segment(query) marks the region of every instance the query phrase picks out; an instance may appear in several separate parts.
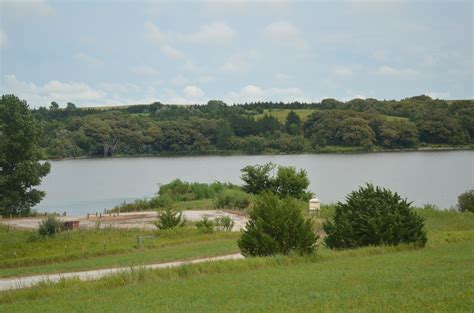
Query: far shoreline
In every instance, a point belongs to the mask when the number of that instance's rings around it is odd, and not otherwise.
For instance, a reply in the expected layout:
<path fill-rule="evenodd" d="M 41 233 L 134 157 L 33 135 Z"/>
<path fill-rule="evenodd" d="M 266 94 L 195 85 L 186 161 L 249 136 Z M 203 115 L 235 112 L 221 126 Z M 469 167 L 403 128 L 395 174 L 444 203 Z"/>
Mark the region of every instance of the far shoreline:
<path fill-rule="evenodd" d="M 254 153 L 243 153 L 242 151 L 228 152 L 214 152 L 198 154 L 184 154 L 174 153 L 152 154 L 116 155 L 104 157 L 98 156 L 86 156 L 57 158 L 48 158 L 43 161 L 57 161 L 80 160 L 102 160 L 113 159 L 136 158 L 180 158 L 189 157 L 238 156 L 255 156 L 298 155 L 322 155 L 333 154 L 337 155 L 346 154 L 367 154 L 390 153 L 401 153 L 424 152 L 444 152 L 467 151 L 474 151 L 474 145 L 469 145 L 467 146 L 462 146 L 424 147 L 400 149 L 382 149 L 369 151 L 365 150 L 358 150 L 358 148 L 353 148 L 341 147 L 341 149 L 331 149 L 316 151 L 303 151 L 295 153 L 272 152 Z"/>

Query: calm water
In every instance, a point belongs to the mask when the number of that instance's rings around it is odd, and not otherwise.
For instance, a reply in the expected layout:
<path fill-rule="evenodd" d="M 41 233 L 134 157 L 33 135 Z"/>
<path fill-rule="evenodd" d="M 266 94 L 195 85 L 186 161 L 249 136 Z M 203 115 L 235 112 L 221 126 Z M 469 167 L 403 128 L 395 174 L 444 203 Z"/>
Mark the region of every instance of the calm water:
<path fill-rule="evenodd" d="M 188 181 L 211 182 L 216 180 L 240 184 L 240 169 L 247 165 L 260 164 L 271 162 L 282 165 L 290 165 L 306 169 L 311 183 L 310 188 L 324 204 L 344 199 L 345 195 L 366 182 L 388 187 L 418 205 L 429 203 L 435 204 L 442 208 L 448 208 L 456 204 L 458 195 L 465 190 L 474 188 L 474 151 L 454 151 L 452 152 L 425 152 L 337 155 L 333 154 L 315 155 L 234 156 L 177 157 L 167 158 L 131 158 L 52 161 L 52 172 L 45 178 L 41 187 L 48 194 L 36 209 L 43 211 L 67 211 L 69 216 L 102 211 L 122 202 L 151 196 L 157 192 L 159 184 L 166 183 L 176 178 Z"/>

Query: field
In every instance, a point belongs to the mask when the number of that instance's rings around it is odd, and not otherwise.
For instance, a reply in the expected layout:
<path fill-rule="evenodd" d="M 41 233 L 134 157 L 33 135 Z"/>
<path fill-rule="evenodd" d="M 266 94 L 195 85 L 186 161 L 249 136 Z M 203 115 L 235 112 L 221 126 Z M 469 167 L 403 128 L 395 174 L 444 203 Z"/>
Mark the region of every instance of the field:
<path fill-rule="evenodd" d="M 6 277 L 82 270 L 154 263 L 227 254 L 238 252 L 236 241 L 238 233 L 221 232 L 212 234 L 200 234 L 197 229 L 186 228 L 175 231 L 148 231 L 136 229 L 124 230 L 117 229 L 83 230 L 69 233 L 63 232 L 54 237 L 40 240 L 35 238 L 34 233 L 27 231 L 11 231 L 1 226 L 0 231 L 1 248 L 0 253 L 0 277 Z M 150 236 L 155 235 L 154 244 L 150 239 L 144 241 L 137 249 L 137 236 Z"/>
<path fill-rule="evenodd" d="M 297 109 L 293 110 L 289 109 L 272 109 L 270 110 L 266 109 L 263 114 L 256 115 L 257 119 L 262 117 L 266 114 L 276 117 L 281 123 L 284 123 L 286 119 L 287 115 L 290 111 L 294 111 L 300 118 L 303 122 L 304 121 L 314 112 L 318 111 L 320 110 L 312 109 Z M 408 120 L 407 118 L 395 116 L 385 115 L 380 114 L 380 116 L 390 121 L 401 120 Z"/>
<path fill-rule="evenodd" d="M 98 311 L 111 312 L 139 311 L 144 312 L 182 312 L 187 311 L 216 312 L 233 311 L 322 312 L 359 310 L 370 311 L 423 311 L 466 312 L 472 309 L 474 296 L 474 256 L 474 213 L 440 212 L 426 209 L 417 211 L 425 217 L 429 241 L 424 249 L 415 249 L 409 246 L 391 247 L 373 247 L 344 251 L 332 251 L 320 246 L 315 256 L 308 257 L 282 256 L 191 265 L 179 268 L 165 270 L 145 271 L 119 275 L 92 282 L 70 280 L 55 284 L 45 284 L 33 288 L 0 294 L 0 311 L 13 312 L 38 311 L 52 311 L 69 306 L 80 312 Z"/>

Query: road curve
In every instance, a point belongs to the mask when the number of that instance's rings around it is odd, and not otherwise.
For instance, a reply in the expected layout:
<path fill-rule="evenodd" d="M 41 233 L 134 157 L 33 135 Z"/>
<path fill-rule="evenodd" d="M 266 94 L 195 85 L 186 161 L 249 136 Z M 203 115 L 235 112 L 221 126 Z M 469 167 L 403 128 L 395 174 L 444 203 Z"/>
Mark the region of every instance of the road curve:
<path fill-rule="evenodd" d="M 188 264 L 202 263 L 204 262 L 225 260 L 240 259 L 244 258 L 240 253 L 228 255 L 202 258 L 190 260 L 177 261 L 129 267 L 111 268 L 76 272 L 72 272 L 53 274 L 49 274 L 11 278 L 0 279 L 0 291 L 4 291 L 30 287 L 44 281 L 57 282 L 62 279 L 73 278 L 77 278 L 81 280 L 93 280 L 119 273 L 125 272 L 129 272 L 140 269 L 160 269 L 176 267 Z"/>

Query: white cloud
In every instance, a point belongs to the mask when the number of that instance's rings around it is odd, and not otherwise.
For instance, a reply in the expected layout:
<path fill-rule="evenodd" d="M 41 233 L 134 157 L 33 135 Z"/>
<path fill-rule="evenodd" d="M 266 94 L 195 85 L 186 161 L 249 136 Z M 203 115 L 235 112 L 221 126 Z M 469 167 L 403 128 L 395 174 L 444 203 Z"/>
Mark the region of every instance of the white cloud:
<path fill-rule="evenodd" d="M 2 13 L 6 14 L 20 18 L 32 17 L 36 16 L 43 17 L 49 17 L 54 15 L 55 11 L 52 6 L 48 4 L 46 0 L 30 0 L 26 1 L 18 0 L 17 1 L 11 0 L 0 0 L 1 9 L 5 12 Z"/>
<path fill-rule="evenodd" d="M 148 21 L 145 25 L 146 32 L 144 37 L 150 42 L 158 44 L 160 47 L 160 51 L 165 55 L 171 58 L 177 59 L 181 59 L 185 57 L 183 53 L 169 44 L 170 40 L 174 37 L 169 34 L 163 32 L 154 24 Z"/>
<path fill-rule="evenodd" d="M 237 92 L 233 91 L 226 94 L 225 99 L 228 103 L 237 103 L 259 101 L 282 101 L 286 102 L 297 101 L 311 101 L 304 98 L 304 93 L 301 89 L 293 87 L 287 88 L 267 88 L 267 89 L 254 85 L 247 85 Z"/>
<path fill-rule="evenodd" d="M 78 61 L 84 65 L 93 67 L 95 66 L 99 66 L 104 64 L 103 61 L 95 57 L 85 54 L 81 52 L 74 55 L 74 59 Z"/>
<path fill-rule="evenodd" d="M 167 56 L 176 59 L 181 59 L 185 57 L 183 53 L 175 48 L 167 44 L 160 46 L 160 51 Z"/>
<path fill-rule="evenodd" d="M 208 24 L 201 26 L 199 31 L 188 35 L 183 36 L 184 40 L 192 43 L 205 44 L 226 44 L 230 43 L 235 40 L 238 36 L 237 32 L 230 28 L 227 24 L 219 22 Z"/>
<path fill-rule="evenodd" d="M 159 75 L 159 71 L 156 69 L 152 67 L 148 66 L 136 66 L 131 68 L 131 72 L 137 75 L 146 76 L 155 76 Z"/>
<path fill-rule="evenodd" d="M 202 104 L 207 102 L 205 98 L 205 93 L 202 89 L 194 85 L 190 85 L 183 88 L 181 92 L 177 92 L 176 90 L 172 89 L 166 89 L 164 92 L 164 99 L 159 101 L 164 103 L 181 104 Z"/>
<path fill-rule="evenodd" d="M 189 98 L 200 98 L 204 97 L 205 94 L 203 90 L 196 86 L 186 86 L 183 90 L 185 96 Z"/>
<path fill-rule="evenodd" d="M 229 57 L 220 68 L 221 71 L 228 72 L 245 72 L 249 70 L 253 65 L 260 57 L 260 54 L 255 50 L 250 50 L 249 52 L 236 54 Z"/>
<path fill-rule="evenodd" d="M 398 78 L 414 78 L 418 76 L 419 72 L 413 69 L 409 68 L 402 68 L 398 69 L 390 66 L 384 65 L 380 66 L 377 70 L 377 74 L 382 76 Z"/>
<path fill-rule="evenodd" d="M 146 32 L 145 37 L 148 41 L 160 44 L 164 44 L 168 41 L 168 36 L 163 32 L 154 24 L 150 22 L 146 22 L 148 23 L 145 23 Z"/>
<path fill-rule="evenodd" d="M 304 49 L 308 47 L 308 43 L 298 28 L 290 22 L 286 21 L 279 21 L 270 24 L 265 27 L 263 31 L 263 37 L 267 40 L 275 44 L 290 47 Z"/>
<path fill-rule="evenodd" d="M 2 49 L 6 47 L 8 43 L 8 38 L 6 34 L 3 30 L 0 30 L 0 49 Z"/>
<path fill-rule="evenodd" d="M 15 75 L 5 75 L 4 80 L 5 92 L 15 94 L 20 98 L 24 99 L 29 103 L 31 107 L 48 106 L 51 101 L 64 102 L 68 102 L 97 103 L 97 101 L 103 99 L 107 95 L 104 91 L 93 88 L 84 83 L 72 82 L 65 83 L 56 80 L 52 80 L 41 86 L 30 82 L 26 82 L 18 80 Z"/>

